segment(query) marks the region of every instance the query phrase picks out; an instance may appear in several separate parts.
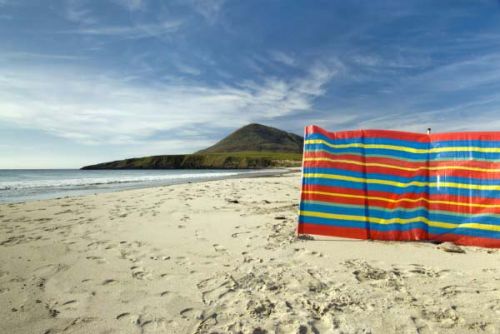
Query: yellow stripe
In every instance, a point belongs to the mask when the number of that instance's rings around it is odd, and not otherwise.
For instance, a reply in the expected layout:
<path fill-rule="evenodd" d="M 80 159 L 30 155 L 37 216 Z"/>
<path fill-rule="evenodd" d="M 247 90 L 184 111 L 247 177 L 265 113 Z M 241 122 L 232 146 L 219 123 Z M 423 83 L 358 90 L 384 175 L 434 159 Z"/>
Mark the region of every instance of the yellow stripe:
<path fill-rule="evenodd" d="M 395 186 L 395 187 L 404 188 L 411 186 L 416 186 L 443 187 L 448 187 L 464 189 L 485 190 L 500 190 L 500 185 L 483 185 L 465 184 L 453 182 L 427 182 L 413 181 L 405 183 L 386 180 L 373 179 L 369 179 L 354 177 L 339 175 L 332 174 L 314 173 L 304 173 L 304 178 L 318 178 L 331 179 L 354 182 L 360 182 L 370 184 L 377 184 Z"/>
<path fill-rule="evenodd" d="M 467 152 L 472 151 L 488 153 L 500 153 L 500 147 L 491 148 L 485 147 L 462 146 L 458 147 L 440 147 L 429 149 L 420 149 L 402 146 L 381 144 L 364 144 L 360 143 L 340 144 L 332 144 L 324 140 L 320 139 L 309 139 L 304 142 L 307 144 L 323 144 L 332 148 L 355 148 L 378 149 L 387 149 L 401 151 L 411 153 L 435 153 L 450 152 L 465 151 Z"/>
<path fill-rule="evenodd" d="M 368 222 L 382 225 L 393 224 L 407 224 L 417 222 L 422 222 L 430 226 L 450 229 L 455 228 L 470 228 L 491 231 L 500 231 L 500 226 L 494 225 L 475 223 L 468 223 L 458 224 L 434 221 L 432 221 L 425 217 L 416 217 L 408 219 L 402 219 L 397 217 L 389 219 L 351 215 L 335 214 L 311 211 L 300 211 L 300 214 L 304 216 L 314 217 L 330 219 L 347 220 L 364 222 L 368 221 Z"/>
<path fill-rule="evenodd" d="M 317 158 L 305 158 L 304 161 L 308 161 L 312 162 L 317 161 L 324 161 L 353 164 L 361 166 L 376 167 L 380 167 L 396 169 L 415 172 L 423 170 L 448 170 L 452 169 L 459 170 L 464 170 L 480 172 L 496 172 L 500 173 L 500 169 L 491 169 L 481 168 L 462 166 L 447 166 L 431 167 L 423 166 L 415 168 L 398 166 L 399 165 L 394 165 L 378 163 L 366 163 L 358 161 L 353 160 L 333 159 L 322 157 Z"/>
<path fill-rule="evenodd" d="M 383 197 L 373 196 L 368 196 L 356 195 L 341 193 L 303 190 L 303 194 L 313 194 L 331 196 L 362 199 L 377 200 L 393 203 L 408 202 L 414 203 L 419 201 L 423 201 L 432 204 L 441 204 L 463 206 L 469 207 L 492 208 L 500 208 L 500 205 L 488 204 L 471 203 L 467 203 L 451 201 L 447 201 L 429 200 L 423 197 L 415 199 L 409 199 L 405 198 L 397 199 L 391 199 Z"/>

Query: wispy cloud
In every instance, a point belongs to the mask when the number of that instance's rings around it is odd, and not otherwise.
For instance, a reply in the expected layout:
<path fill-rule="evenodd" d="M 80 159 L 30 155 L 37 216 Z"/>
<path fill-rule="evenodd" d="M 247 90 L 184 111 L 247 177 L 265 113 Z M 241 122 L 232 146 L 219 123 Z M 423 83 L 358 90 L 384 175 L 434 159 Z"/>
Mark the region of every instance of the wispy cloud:
<path fill-rule="evenodd" d="M 177 62 L 175 65 L 178 70 L 183 73 L 196 76 L 200 75 L 202 72 L 201 70 L 197 68 L 186 64 L 181 62 Z"/>
<path fill-rule="evenodd" d="M 198 83 L 184 83 L 158 84 L 148 87 L 135 85 L 131 82 L 124 82 L 119 76 L 98 74 L 90 71 L 78 69 L 64 69 L 48 72 L 43 69 L 27 69 L 19 68 L 0 71 L 0 120 L 4 123 L 39 130 L 80 143 L 93 144 L 107 143 L 114 144 L 131 144 L 147 140 L 154 142 L 155 134 L 191 126 L 194 122 L 226 128 L 239 126 L 248 122 L 270 119 L 274 117 L 285 116 L 296 111 L 310 109 L 314 99 L 324 94 L 324 85 L 328 83 L 335 74 L 335 70 L 321 65 L 316 65 L 311 68 L 305 76 L 289 80 L 268 77 L 261 82 L 251 81 L 233 85 L 209 86 Z M 207 138 L 198 138 L 201 142 Z"/>
<path fill-rule="evenodd" d="M 500 56 L 494 54 L 490 55 L 473 57 L 457 61 L 438 67 L 415 77 L 416 84 L 427 82 L 426 87 L 431 88 L 438 89 L 442 91 L 451 91 L 466 90 L 476 88 L 480 86 L 498 83 L 498 79 L 500 75 Z"/>
<path fill-rule="evenodd" d="M 17 51 L 0 51 L 0 61 L 15 61 L 24 60 L 37 61 L 44 60 L 67 61 L 75 61 L 84 59 L 84 57 L 79 55 L 56 54 L 46 53 L 31 52 Z"/>
<path fill-rule="evenodd" d="M 497 107 L 500 102 L 500 93 L 497 96 L 468 103 L 459 104 L 446 108 L 423 110 L 409 110 L 388 113 L 382 116 L 362 117 L 359 113 L 355 121 L 356 128 L 372 128 L 391 129 L 418 132 L 424 132 L 429 126 L 436 132 L 465 131 L 496 131 L 500 126 L 500 121 L 497 116 Z M 349 122 L 352 127 L 352 121 Z"/>
<path fill-rule="evenodd" d="M 129 10 L 130 11 L 134 11 L 142 9 L 145 7 L 145 1 L 141 0 L 113 0 L 113 1 Z"/>
<path fill-rule="evenodd" d="M 273 60 L 279 63 L 281 63 L 285 65 L 292 66 L 296 65 L 296 60 L 291 56 L 283 52 L 279 51 L 273 51 L 269 53 L 271 54 L 270 55 Z"/>
<path fill-rule="evenodd" d="M 424 67 L 414 73 L 410 72 L 397 76 L 388 76 L 384 68 L 388 65 L 380 60 L 363 59 L 365 66 L 371 66 L 388 77 L 379 79 L 378 86 L 369 91 L 337 98 L 337 103 L 342 99 L 343 112 L 357 116 L 338 125 L 342 128 L 371 128 L 394 129 L 422 132 L 429 126 L 439 132 L 452 131 L 493 131 L 500 128 L 500 121 L 496 115 L 500 104 L 500 84 L 497 79 L 500 75 L 500 58 L 496 54 L 487 56 L 470 56 L 442 65 L 434 63 L 430 68 Z M 330 108 L 335 112 L 340 112 L 340 108 L 334 102 Z M 344 81 L 352 81 L 355 74 L 350 73 Z M 333 119 L 324 123 L 334 123 Z"/>
<path fill-rule="evenodd" d="M 157 36 L 161 36 L 167 34 L 177 31 L 183 22 L 180 20 L 175 20 L 173 21 L 165 21 L 160 23 L 144 24 L 138 24 L 131 26 L 98 26 L 79 29 L 77 30 L 67 31 L 64 33 L 73 33 L 85 35 L 115 37 L 119 37 L 125 39 L 138 39 Z"/>
<path fill-rule="evenodd" d="M 143 154 L 166 153 L 177 145 L 181 151 L 190 151 L 247 122 L 257 121 L 300 133 L 304 124 L 315 123 L 334 130 L 358 128 L 377 128 L 422 131 L 431 126 L 436 131 L 475 130 L 499 130 L 498 107 L 500 103 L 500 44 L 498 4 L 494 1 L 462 2 L 452 6 L 449 2 L 415 1 L 348 2 L 327 1 L 290 6 L 286 0 L 266 1 L 264 7 L 252 1 L 196 0 L 149 1 L 143 0 L 60 0 L 47 5 L 42 1 L 0 0 L 0 115 L 0 142 L 15 146 L 19 136 L 36 143 L 36 148 L 58 147 L 64 153 L 75 148 L 93 150 L 90 159 L 117 158 Z M 18 156 L 15 150 L 2 150 L 0 156 Z M 181 142 L 172 142 L 171 132 L 175 130 Z M 441 13 L 440 20 L 429 20 L 437 12 Z"/>
<path fill-rule="evenodd" d="M 194 10 L 204 17 L 208 23 L 212 24 L 216 23 L 219 18 L 220 18 L 221 12 L 226 1 L 227 0 L 189 0 Z"/>
<path fill-rule="evenodd" d="M 87 25 L 96 23 L 97 21 L 95 17 L 90 10 L 85 4 L 82 0 L 68 0 L 65 4 L 65 15 L 66 19 L 70 21 L 75 23 Z"/>

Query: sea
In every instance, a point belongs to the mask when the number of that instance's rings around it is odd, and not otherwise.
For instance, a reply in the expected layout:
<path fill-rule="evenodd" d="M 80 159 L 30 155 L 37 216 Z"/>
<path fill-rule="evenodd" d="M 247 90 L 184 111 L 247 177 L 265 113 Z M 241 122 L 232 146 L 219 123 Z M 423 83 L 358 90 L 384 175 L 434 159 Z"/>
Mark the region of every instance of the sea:
<path fill-rule="evenodd" d="M 251 177 L 271 175 L 282 173 L 286 170 L 275 169 L 255 170 L 82 170 L 74 169 L 14 170 L 0 169 L 0 203 L 12 203 L 55 198 L 86 195 L 105 192 L 110 192 L 131 189 L 135 189 L 186 183 L 240 177 Z"/>

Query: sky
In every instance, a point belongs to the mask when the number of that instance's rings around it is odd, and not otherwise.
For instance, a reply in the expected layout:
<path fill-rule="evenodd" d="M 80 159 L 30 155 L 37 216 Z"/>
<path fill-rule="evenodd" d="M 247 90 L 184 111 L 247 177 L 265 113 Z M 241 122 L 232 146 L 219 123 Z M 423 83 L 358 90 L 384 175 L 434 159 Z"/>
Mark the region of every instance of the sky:
<path fill-rule="evenodd" d="M 430 126 L 434 132 L 500 130 L 500 3 L 496 1 L 426 0 L 404 1 L 284 0 L 65 0 L 0 0 L 0 168 L 75 168 L 94 163 L 148 155 L 189 153 L 208 146 L 245 124 L 256 122 L 302 135 L 304 126 L 315 124 L 332 131 L 368 128 L 424 132 Z"/>

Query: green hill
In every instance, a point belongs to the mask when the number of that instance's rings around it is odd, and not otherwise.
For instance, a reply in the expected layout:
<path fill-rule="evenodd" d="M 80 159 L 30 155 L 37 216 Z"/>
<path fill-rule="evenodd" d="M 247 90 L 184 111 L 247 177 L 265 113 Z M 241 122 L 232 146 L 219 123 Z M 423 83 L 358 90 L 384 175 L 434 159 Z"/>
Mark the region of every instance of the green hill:
<path fill-rule="evenodd" d="M 163 155 L 134 158 L 102 163 L 81 168 L 83 169 L 236 169 L 282 167 L 300 166 L 302 158 L 303 138 L 297 135 L 259 124 L 250 124 L 234 132 L 211 147 L 192 154 L 176 155 Z"/>
<path fill-rule="evenodd" d="M 271 127 L 253 123 L 245 126 L 237 130 L 214 145 L 195 153 L 218 153 L 237 152 L 256 151 L 302 153 L 303 147 L 303 137 Z"/>

